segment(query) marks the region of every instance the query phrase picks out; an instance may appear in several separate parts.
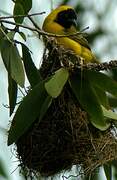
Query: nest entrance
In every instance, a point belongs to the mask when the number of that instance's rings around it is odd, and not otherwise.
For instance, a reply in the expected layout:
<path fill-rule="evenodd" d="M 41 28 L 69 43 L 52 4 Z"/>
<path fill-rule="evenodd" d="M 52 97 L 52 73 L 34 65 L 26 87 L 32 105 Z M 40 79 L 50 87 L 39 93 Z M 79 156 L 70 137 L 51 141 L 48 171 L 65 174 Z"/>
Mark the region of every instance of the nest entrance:
<path fill-rule="evenodd" d="M 29 172 L 46 177 L 52 176 L 62 171 L 71 169 L 72 165 L 80 165 L 85 173 L 91 173 L 94 169 L 107 162 L 117 158 L 117 142 L 113 134 L 110 129 L 104 132 L 102 132 L 93 127 L 88 120 L 87 114 L 76 100 L 68 84 L 64 88 L 60 96 L 54 99 L 45 116 L 42 121 L 38 125 L 38 118 L 26 133 L 19 138 L 19 139 L 16 143 L 17 148 L 18 156 L 21 162 L 21 166 L 27 169 L 27 177 L 29 174 Z M 40 71 L 44 79 L 45 77 L 52 74 L 55 70 L 60 68 L 60 58 L 68 58 L 65 51 L 62 57 L 56 47 L 55 49 L 44 56 L 44 60 Z"/>

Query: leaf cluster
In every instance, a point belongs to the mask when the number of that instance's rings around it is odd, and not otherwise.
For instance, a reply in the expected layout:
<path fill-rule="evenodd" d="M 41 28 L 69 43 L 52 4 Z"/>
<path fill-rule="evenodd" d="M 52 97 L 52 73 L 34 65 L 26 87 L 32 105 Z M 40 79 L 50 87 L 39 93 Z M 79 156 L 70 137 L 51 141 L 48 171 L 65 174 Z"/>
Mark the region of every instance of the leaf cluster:
<path fill-rule="evenodd" d="M 28 129 L 37 118 L 39 119 L 38 123 L 42 121 L 49 107 L 51 106 L 53 99 L 58 97 L 64 89 L 64 86 L 68 83 L 76 99 L 80 104 L 81 107 L 87 112 L 89 119 L 93 126 L 102 131 L 107 130 L 113 122 L 116 126 L 117 115 L 112 109 L 113 107 L 117 107 L 117 82 L 113 78 L 108 75 L 104 73 L 93 70 L 85 70 L 81 68 L 80 70 L 76 68 L 75 72 L 71 72 L 67 66 L 63 65 L 50 76 L 45 79 L 41 78 L 40 72 L 35 66 L 31 56 L 31 52 L 25 44 L 21 43 L 22 56 L 20 55 L 15 38 L 15 32 L 19 33 L 26 41 L 26 36 L 21 32 L 17 26 L 11 31 L 2 24 L 1 23 L 0 30 L 0 49 L 3 62 L 7 72 L 8 72 L 8 89 L 9 99 L 10 115 L 12 115 L 17 104 L 18 87 L 24 88 L 25 84 L 25 75 L 30 83 L 30 89 L 26 96 L 22 98 L 22 100 L 13 118 L 12 124 L 9 131 L 8 140 L 8 145 L 10 145 L 18 140 Z M 32 6 L 32 1 L 28 0 L 28 4 L 26 0 L 16 0 L 15 2 L 13 14 L 15 15 L 27 15 Z M 24 17 L 13 18 L 16 23 L 23 23 Z M 107 177 L 111 176 L 110 175 L 110 166 L 104 166 Z"/>

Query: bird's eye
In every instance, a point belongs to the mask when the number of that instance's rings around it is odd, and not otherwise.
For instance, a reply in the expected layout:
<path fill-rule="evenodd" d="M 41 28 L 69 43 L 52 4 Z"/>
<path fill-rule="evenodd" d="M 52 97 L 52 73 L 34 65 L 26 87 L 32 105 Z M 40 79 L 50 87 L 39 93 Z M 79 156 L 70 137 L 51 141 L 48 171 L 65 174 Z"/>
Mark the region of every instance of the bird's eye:
<path fill-rule="evenodd" d="M 69 16 L 69 14 L 65 13 L 64 16 L 66 18 L 70 17 Z"/>

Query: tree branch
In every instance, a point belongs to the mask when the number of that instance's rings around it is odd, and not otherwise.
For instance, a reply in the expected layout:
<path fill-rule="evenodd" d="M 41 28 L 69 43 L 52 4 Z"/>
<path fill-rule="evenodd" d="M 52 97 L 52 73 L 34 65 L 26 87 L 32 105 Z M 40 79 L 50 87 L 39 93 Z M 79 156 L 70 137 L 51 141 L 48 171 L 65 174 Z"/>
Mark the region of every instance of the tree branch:
<path fill-rule="evenodd" d="M 82 35 L 80 34 L 84 35 L 86 33 L 81 32 L 87 29 L 89 27 L 87 27 L 80 32 L 77 32 L 66 35 L 60 35 L 46 32 L 42 30 L 37 26 L 38 25 L 35 26 L 39 28 L 34 28 L 27 26 L 21 24 L 6 20 L 0 19 L 0 23 L 4 23 L 9 24 L 20 27 L 27 29 L 31 31 L 35 31 L 36 32 L 40 35 L 51 37 L 57 37 L 61 38 L 64 37 L 68 37 L 78 35 Z M 32 21 L 32 19 L 31 20 L 33 23 L 34 25 L 34 21 Z"/>
<path fill-rule="evenodd" d="M 73 34 L 64 35 L 60 35 L 46 32 L 40 29 L 38 26 L 31 17 L 32 16 L 41 15 L 45 13 L 46 12 L 42 12 L 40 13 L 35 13 L 27 15 L 23 15 L 9 16 L 0 17 L 0 23 L 4 23 L 13 25 L 19 27 L 21 27 L 27 29 L 31 31 L 35 31 L 36 32 L 40 35 L 46 36 L 49 37 L 68 37 L 78 35 L 84 34 L 83 35 L 86 33 L 82 33 L 90 27 L 87 27 L 85 28 L 79 32 L 71 33 Z M 105 70 L 109 70 L 115 68 L 117 68 L 117 60 L 111 60 L 108 64 L 107 62 L 96 64 L 98 63 L 91 63 L 85 64 L 79 65 L 81 64 L 76 64 L 75 63 L 74 68 L 81 69 L 81 68 L 86 69 L 94 70 L 98 71 Z M 31 21 L 34 26 L 34 27 L 35 28 L 31 27 L 25 25 L 10 21 L 4 19 L 16 18 L 17 17 L 28 17 Z M 5 35 L 6 37 L 6 34 Z"/>
<path fill-rule="evenodd" d="M 44 14 L 46 12 L 42 12 L 40 13 L 36 13 L 25 15 L 15 15 L 11 16 L 13 15 L 9 16 L 1 16 L 0 19 L 1 20 L 15 18 L 24 17 L 28 17 L 40 15 Z"/>
<path fill-rule="evenodd" d="M 111 60 L 110 62 L 98 63 L 100 64 L 95 63 L 91 63 L 79 65 L 75 65 L 74 68 L 77 69 L 85 69 L 98 71 L 109 70 L 116 68 L 117 68 L 117 60 Z"/>

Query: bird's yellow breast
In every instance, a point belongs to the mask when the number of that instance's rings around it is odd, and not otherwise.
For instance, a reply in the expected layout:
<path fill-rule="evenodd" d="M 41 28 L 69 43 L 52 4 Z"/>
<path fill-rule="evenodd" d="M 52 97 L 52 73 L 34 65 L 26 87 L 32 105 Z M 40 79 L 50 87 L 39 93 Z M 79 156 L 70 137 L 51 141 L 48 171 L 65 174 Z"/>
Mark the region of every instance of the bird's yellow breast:
<path fill-rule="evenodd" d="M 91 51 L 87 48 L 86 48 L 83 46 L 82 46 L 77 42 L 67 37 L 64 37 L 60 38 L 56 38 L 58 43 L 62 45 L 63 45 L 63 47 L 69 50 L 71 50 L 77 55 L 85 59 L 86 63 L 90 62 L 94 62 L 95 58 L 95 57 Z"/>
<path fill-rule="evenodd" d="M 61 45 L 63 45 L 63 47 L 69 50 L 72 50 L 76 55 L 80 56 L 86 60 L 86 63 L 91 62 L 93 62 L 95 58 L 91 51 L 87 48 L 83 46 L 77 42 L 73 40 L 68 37 L 56 37 L 57 42 Z M 62 28 L 59 24 L 55 23 L 50 23 L 51 22 L 47 23 L 47 24 L 43 26 L 44 31 L 55 34 L 60 35 L 66 35 L 66 31 L 65 33 L 64 28 Z M 73 32 L 73 33 L 76 31 L 71 31 L 70 29 L 69 33 Z"/>

